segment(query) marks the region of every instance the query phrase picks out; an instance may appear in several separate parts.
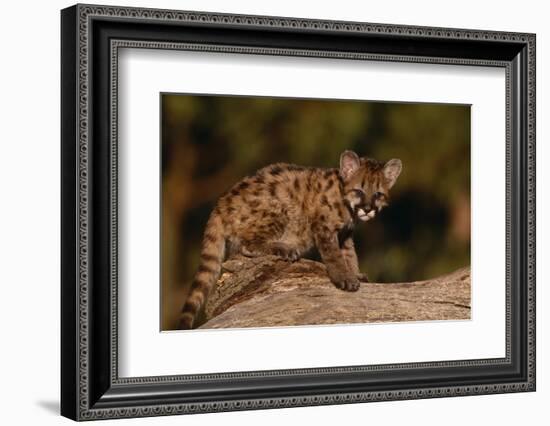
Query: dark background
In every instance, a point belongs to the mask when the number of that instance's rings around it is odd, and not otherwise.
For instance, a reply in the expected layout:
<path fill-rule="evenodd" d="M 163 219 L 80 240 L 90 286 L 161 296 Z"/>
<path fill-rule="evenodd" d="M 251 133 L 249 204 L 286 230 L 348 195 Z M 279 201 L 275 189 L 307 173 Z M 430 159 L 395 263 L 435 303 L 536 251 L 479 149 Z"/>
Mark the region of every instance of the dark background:
<path fill-rule="evenodd" d="M 350 101 L 164 94 L 161 98 L 162 116 L 162 329 L 176 329 L 181 309 L 197 265 L 202 233 L 209 214 L 219 196 L 243 177 L 270 163 L 283 162 L 322 167 L 338 167 L 340 153 L 346 149 L 383 161 L 399 157 L 403 163 L 403 171 L 391 193 L 391 204 L 376 219 L 356 227 L 355 240 L 361 269 L 375 282 L 397 282 L 421 280 L 447 273 L 470 263 L 470 107 L 463 105 Z"/>

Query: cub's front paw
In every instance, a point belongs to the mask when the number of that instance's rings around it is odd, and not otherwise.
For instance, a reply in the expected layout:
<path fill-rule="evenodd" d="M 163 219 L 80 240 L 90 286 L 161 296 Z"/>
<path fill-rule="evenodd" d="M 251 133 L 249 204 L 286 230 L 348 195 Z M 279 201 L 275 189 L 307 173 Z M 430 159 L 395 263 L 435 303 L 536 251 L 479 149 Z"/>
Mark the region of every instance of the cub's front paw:
<path fill-rule="evenodd" d="M 358 280 L 361 282 L 368 283 L 369 281 L 368 275 L 364 273 L 359 273 L 357 276 Z"/>
<path fill-rule="evenodd" d="M 344 275 L 346 276 L 338 276 L 331 278 L 332 281 L 336 287 L 342 290 L 347 291 L 354 292 L 358 290 L 360 286 L 360 283 L 358 278 L 354 276 L 350 276 Z"/>

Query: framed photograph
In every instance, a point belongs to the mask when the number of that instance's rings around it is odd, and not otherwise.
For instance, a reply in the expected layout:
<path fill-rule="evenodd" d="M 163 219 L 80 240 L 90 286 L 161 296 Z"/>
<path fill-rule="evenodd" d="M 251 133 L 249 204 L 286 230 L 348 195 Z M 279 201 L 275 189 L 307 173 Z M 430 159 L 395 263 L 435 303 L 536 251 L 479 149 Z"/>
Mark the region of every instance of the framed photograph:
<path fill-rule="evenodd" d="M 86 5 L 76 5 L 61 11 L 62 85 L 62 306 L 61 413 L 74 420 L 85 420 L 485 394 L 535 390 L 535 34 L 531 34 Z"/>

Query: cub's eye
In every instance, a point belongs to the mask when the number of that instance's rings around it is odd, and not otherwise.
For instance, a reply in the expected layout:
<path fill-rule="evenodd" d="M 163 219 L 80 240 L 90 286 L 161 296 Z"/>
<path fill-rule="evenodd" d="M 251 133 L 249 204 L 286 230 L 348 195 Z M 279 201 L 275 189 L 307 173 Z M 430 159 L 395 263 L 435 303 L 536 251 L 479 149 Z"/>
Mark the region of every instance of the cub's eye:
<path fill-rule="evenodd" d="M 374 194 L 374 198 L 378 198 L 377 199 L 384 197 L 384 194 L 381 192 L 375 192 Z"/>

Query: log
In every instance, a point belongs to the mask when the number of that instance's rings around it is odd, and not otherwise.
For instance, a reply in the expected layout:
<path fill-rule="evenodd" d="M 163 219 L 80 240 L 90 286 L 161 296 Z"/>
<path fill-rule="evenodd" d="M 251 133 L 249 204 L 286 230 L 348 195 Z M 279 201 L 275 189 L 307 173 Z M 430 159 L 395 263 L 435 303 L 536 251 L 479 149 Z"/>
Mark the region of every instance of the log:
<path fill-rule="evenodd" d="M 238 256 L 223 263 L 221 275 L 210 295 L 205 306 L 206 321 L 200 328 L 204 329 L 223 328 L 271 327 L 305 325 L 367 323 L 439 320 L 464 320 L 470 318 L 471 305 L 470 292 L 470 267 L 464 267 L 452 273 L 424 281 L 404 283 L 362 283 L 358 292 L 347 292 L 337 289 L 328 279 L 323 263 L 305 259 L 292 263 L 275 256 L 251 258 Z"/>

